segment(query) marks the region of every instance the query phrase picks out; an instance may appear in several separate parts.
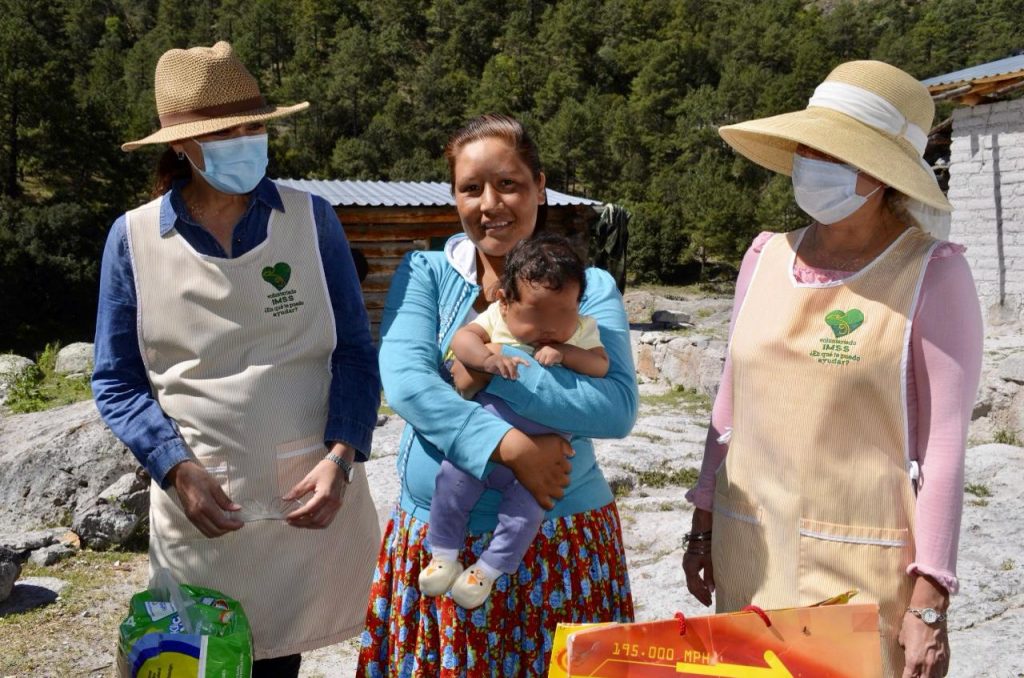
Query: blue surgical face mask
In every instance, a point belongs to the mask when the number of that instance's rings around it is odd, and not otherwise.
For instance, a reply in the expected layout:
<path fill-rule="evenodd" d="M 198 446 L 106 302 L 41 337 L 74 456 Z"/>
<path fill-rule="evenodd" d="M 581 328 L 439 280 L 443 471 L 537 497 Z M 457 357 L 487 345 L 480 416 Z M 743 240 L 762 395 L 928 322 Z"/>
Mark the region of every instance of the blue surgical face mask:
<path fill-rule="evenodd" d="M 825 225 L 833 224 L 850 216 L 866 203 L 868 198 L 881 187 L 881 185 L 866 196 L 857 195 L 856 188 L 859 171 L 849 165 L 808 158 L 795 153 L 793 161 L 792 181 L 795 199 L 799 207 L 818 222 Z"/>
<path fill-rule="evenodd" d="M 265 174 L 268 163 L 268 134 L 248 135 L 215 141 L 197 142 L 202 151 L 205 169 L 201 170 L 192 165 L 200 175 L 216 190 L 229 194 L 245 194 L 253 190 Z"/>

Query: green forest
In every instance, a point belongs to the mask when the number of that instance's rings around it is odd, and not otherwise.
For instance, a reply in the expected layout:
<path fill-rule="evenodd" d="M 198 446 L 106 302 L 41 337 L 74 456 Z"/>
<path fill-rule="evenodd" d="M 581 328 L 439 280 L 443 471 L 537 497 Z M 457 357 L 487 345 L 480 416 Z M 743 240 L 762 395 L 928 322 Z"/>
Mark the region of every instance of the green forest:
<path fill-rule="evenodd" d="M 152 79 L 156 61 L 166 49 L 231 41 L 272 103 L 312 102 L 311 110 L 272 127 L 270 177 L 401 180 L 445 180 L 441 151 L 448 134 L 473 114 L 493 111 L 513 114 L 525 122 L 540 145 L 551 188 L 623 205 L 631 212 L 629 265 L 633 281 L 679 282 L 713 270 L 728 275 L 757 231 L 789 229 L 803 223 L 791 200 L 789 183 L 735 156 L 716 136 L 719 125 L 804 107 L 812 90 L 839 61 L 880 58 L 923 78 L 1004 57 L 1024 47 L 1024 0 L 762 0 L 525 0 L 509 3 L 469 0 L 0 0 L 0 275 L 9 287 L 0 297 L 0 348 L 31 356 L 50 341 L 92 340 L 101 249 L 111 221 L 146 198 L 158 149 L 125 154 L 118 145 L 157 129 Z"/>

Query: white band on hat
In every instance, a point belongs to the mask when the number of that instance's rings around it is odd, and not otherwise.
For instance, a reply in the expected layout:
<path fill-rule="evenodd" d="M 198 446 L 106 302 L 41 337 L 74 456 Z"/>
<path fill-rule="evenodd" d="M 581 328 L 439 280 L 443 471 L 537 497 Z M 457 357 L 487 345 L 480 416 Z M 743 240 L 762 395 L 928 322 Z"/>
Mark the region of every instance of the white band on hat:
<path fill-rule="evenodd" d="M 906 139 L 917 151 L 919 156 L 923 156 L 927 143 L 927 133 L 914 123 L 909 122 L 903 114 L 891 103 L 875 93 L 854 85 L 840 82 L 830 81 L 821 83 L 815 90 L 807 105 L 831 109 L 846 114 L 867 125 Z"/>
<path fill-rule="evenodd" d="M 815 90 L 807 105 L 831 109 L 845 114 L 871 127 L 905 139 L 917 150 L 919 163 L 933 181 L 938 182 L 931 167 L 924 158 L 927 141 L 927 133 L 917 125 L 910 122 L 893 104 L 875 93 L 854 85 L 834 81 L 821 83 Z M 903 204 L 924 230 L 941 239 L 948 237 L 951 218 L 949 212 L 932 207 L 919 200 L 908 197 Z"/>

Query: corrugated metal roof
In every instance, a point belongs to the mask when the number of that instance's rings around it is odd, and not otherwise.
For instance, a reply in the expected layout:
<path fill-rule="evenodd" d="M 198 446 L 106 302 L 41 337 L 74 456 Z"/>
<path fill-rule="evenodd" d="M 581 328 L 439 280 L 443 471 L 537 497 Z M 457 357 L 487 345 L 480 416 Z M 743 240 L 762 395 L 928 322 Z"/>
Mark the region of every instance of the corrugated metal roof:
<path fill-rule="evenodd" d="M 943 75 L 936 76 L 922 81 L 924 85 L 930 88 L 945 87 L 960 84 L 966 84 L 980 79 L 1009 74 L 1014 74 L 1024 71 L 1024 55 L 1018 55 L 964 69 Z"/>
<path fill-rule="evenodd" d="M 440 182 L 368 181 L 334 180 L 274 179 L 281 185 L 305 191 L 322 197 L 333 206 L 417 207 L 426 206 L 454 206 L 454 200 L 448 183 Z M 553 206 L 582 205 L 601 205 L 601 202 L 548 189 L 547 194 L 548 203 Z"/>

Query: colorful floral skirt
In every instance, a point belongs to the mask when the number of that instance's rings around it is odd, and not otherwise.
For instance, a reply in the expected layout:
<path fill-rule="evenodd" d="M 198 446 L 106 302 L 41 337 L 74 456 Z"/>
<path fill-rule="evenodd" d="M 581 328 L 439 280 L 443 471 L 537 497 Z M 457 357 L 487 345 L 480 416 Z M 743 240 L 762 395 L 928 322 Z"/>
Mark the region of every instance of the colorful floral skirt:
<path fill-rule="evenodd" d="M 545 521 L 516 573 L 499 577 L 488 600 L 479 608 L 468 611 L 455 604 L 449 594 L 437 598 L 422 596 L 418 590 L 418 574 L 430 562 L 430 553 L 423 547 L 428 525 L 397 508 L 387 526 L 371 590 L 357 675 L 375 677 L 439 676 L 445 678 L 545 676 L 556 625 L 561 622 L 633 621 L 633 609 L 618 513 L 614 502 L 593 511 Z M 474 562 L 491 537 L 490 533 L 468 538 L 461 558 L 464 566 Z"/>

